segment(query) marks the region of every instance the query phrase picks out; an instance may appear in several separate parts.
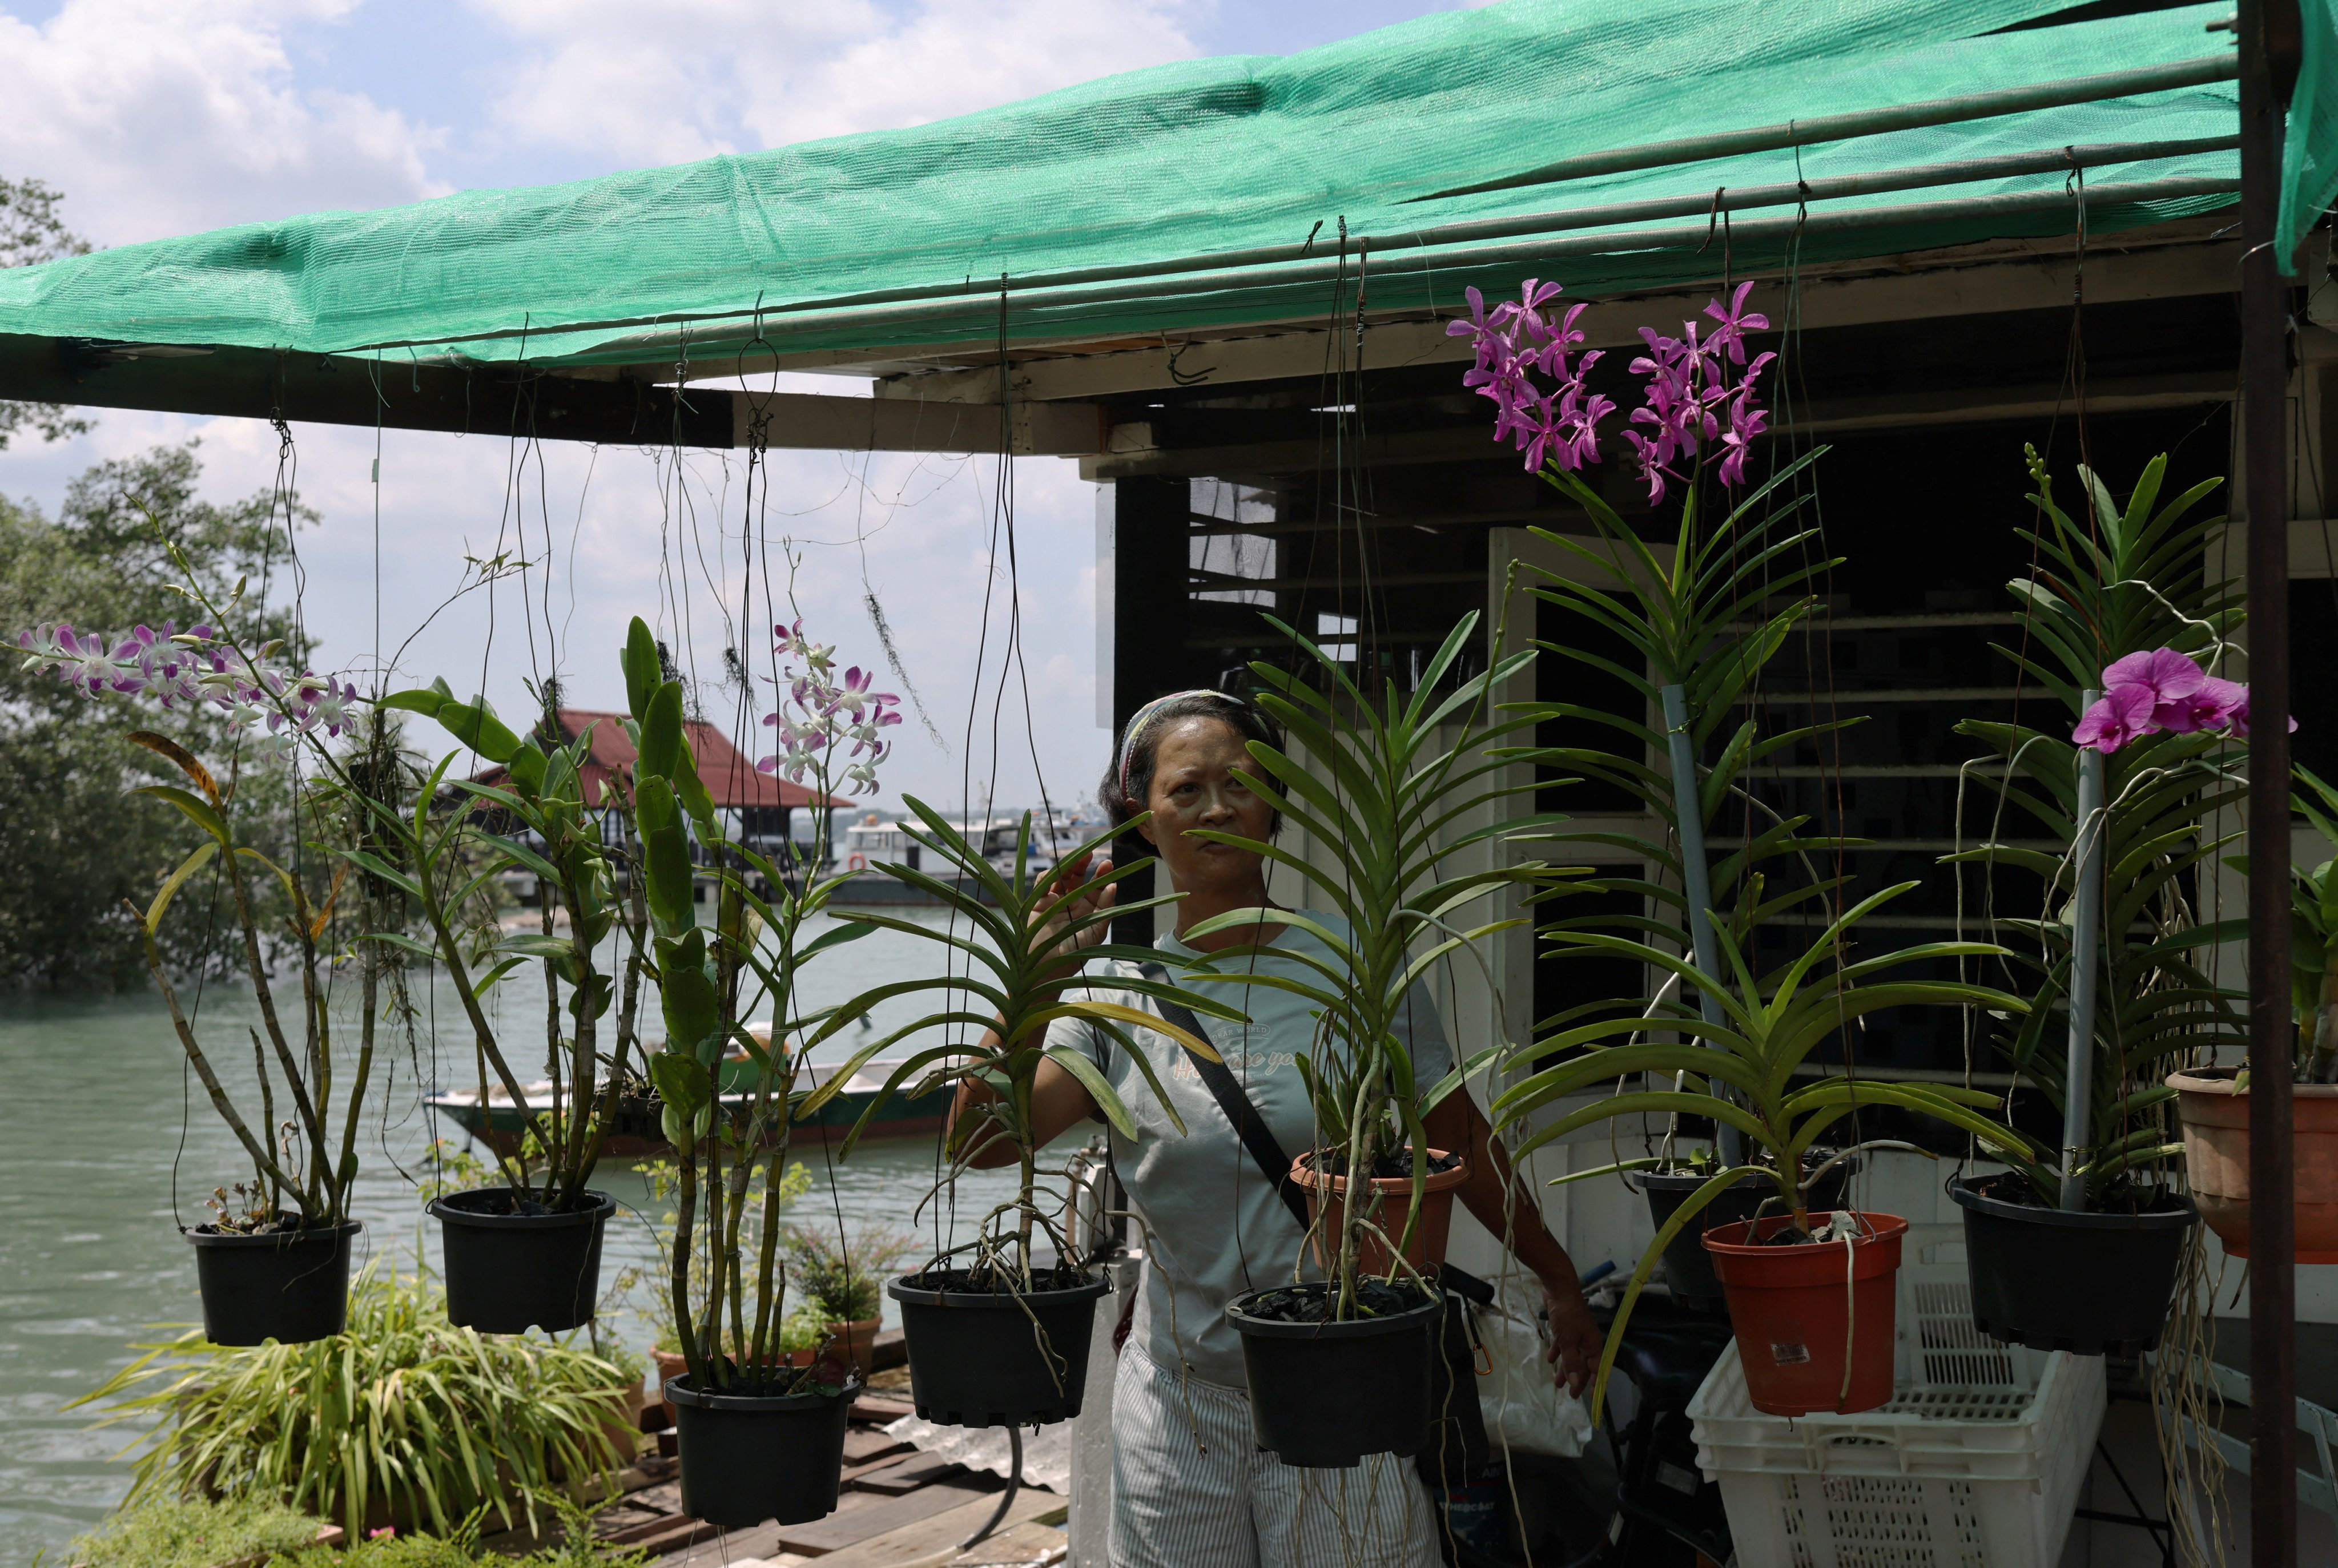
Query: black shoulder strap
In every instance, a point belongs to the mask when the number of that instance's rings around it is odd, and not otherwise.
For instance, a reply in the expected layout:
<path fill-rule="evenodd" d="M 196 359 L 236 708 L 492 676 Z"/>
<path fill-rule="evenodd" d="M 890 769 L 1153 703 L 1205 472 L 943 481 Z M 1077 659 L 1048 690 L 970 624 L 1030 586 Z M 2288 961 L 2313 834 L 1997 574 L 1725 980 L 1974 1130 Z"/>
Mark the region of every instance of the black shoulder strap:
<path fill-rule="evenodd" d="M 1306 1197 L 1291 1177 L 1291 1161 L 1223 1061 L 1203 1056 L 1187 1047 L 1186 1052 L 1203 1081 L 1266 1179 L 1304 1231 L 1311 1224 Z M 1195 1014 L 1183 1004 L 1163 998 L 1152 999 L 1166 1021 L 1214 1046 L 1214 1042 Z M 1164 965 L 1149 960 L 1139 966 L 1144 977 L 1163 985 L 1174 983 Z"/>

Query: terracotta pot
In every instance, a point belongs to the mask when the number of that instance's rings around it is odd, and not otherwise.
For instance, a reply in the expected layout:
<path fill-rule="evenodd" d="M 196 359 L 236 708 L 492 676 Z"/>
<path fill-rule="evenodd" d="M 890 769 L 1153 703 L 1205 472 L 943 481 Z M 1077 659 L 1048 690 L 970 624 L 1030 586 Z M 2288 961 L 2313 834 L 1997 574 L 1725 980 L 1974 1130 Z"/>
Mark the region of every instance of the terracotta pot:
<path fill-rule="evenodd" d="M 681 1352 L 660 1349 L 652 1350 L 655 1374 L 655 1386 L 660 1389 L 665 1426 L 673 1427 L 676 1421 L 675 1406 L 670 1402 L 663 1399 L 663 1389 L 670 1380 L 685 1376 L 688 1370 L 687 1359 Z"/>
<path fill-rule="evenodd" d="M 2166 1083 L 2177 1090 L 2189 1183 L 2200 1213 L 2230 1256 L 2250 1257 L 2250 1140 L 2248 1093 L 2234 1087 L 2235 1069 L 2223 1068 L 2170 1074 Z M 2293 1088 L 2294 1261 L 2302 1264 L 2338 1264 L 2338 1085 L 2296 1084 Z"/>
<path fill-rule="evenodd" d="M 1426 1178 L 1418 1222 L 1405 1253 L 1406 1260 L 1424 1275 L 1432 1272 L 1445 1259 L 1455 1189 L 1468 1177 L 1466 1159 L 1441 1171 L 1432 1170 Z M 1344 1217 L 1347 1178 L 1338 1175 L 1321 1176 L 1313 1169 L 1311 1153 L 1300 1155 L 1292 1161 L 1292 1179 L 1308 1193 L 1310 1212 L 1321 1220 L 1315 1230 L 1315 1250 L 1319 1264 L 1328 1274 L 1332 1269 Z M 1393 1239 L 1401 1234 L 1413 1189 L 1410 1177 L 1373 1178 L 1374 1199 L 1366 1217 Z M 1386 1275 L 1391 1267 L 1386 1245 L 1368 1232 L 1358 1237 L 1357 1256 L 1359 1273 Z M 1432 1159 L 1444 1157 L 1446 1151 L 1431 1150 Z"/>
<path fill-rule="evenodd" d="M 1884 1213 L 1862 1213 L 1867 1231 L 1850 1241 L 1767 1246 L 1757 1241 L 1792 1224 L 1792 1215 L 1783 1215 L 1714 1227 L 1703 1237 L 1723 1286 L 1751 1404 L 1764 1414 L 1793 1416 L 1818 1412 L 1853 1413 L 1880 1407 L 1893 1396 L 1897 1274 L 1907 1220 Z"/>
<path fill-rule="evenodd" d="M 874 1339 L 879 1330 L 881 1319 L 873 1316 L 864 1319 L 825 1323 L 822 1330 L 832 1338 L 828 1353 L 831 1360 L 852 1370 L 861 1383 L 866 1384 L 873 1373 Z"/>

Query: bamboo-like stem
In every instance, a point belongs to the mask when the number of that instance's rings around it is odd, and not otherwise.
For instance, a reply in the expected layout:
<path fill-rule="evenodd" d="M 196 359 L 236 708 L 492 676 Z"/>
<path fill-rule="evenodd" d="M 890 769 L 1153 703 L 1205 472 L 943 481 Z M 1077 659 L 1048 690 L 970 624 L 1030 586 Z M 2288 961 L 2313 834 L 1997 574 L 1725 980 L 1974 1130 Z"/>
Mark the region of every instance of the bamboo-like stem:
<path fill-rule="evenodd" d="M 301 1124 L 309 1140 L 313 1159 L 321 1166 L 327 1158 L 322 1127 L 307 1090 L 300 1065 L 283 1034 L 259 943 L 257 924 L 236 851 L 230 849 L 223 855 L 229 884 L 243 933 L 246 962 L 263 1023 L 280 1066 L 288 1078 L 288 1090 Z"/>
<path fill-rule="evenodd" d="M 125 899 L 124 904 L 139 925 L 150 971 L 164 1000 L 182 1046 L 217 1111 L 253 1160 L 257 1168 L 280 1188 L 297 1191 L 297 1185 L 280 1167 L 269 1147 L 254 1136 L 233 1105 L 195 1036 L 162 964 L 161 952 L 152 932 L 146 928 L 143 913 Z"/>
<path fill-rule="evenodd" d="M 702 1391 L 710 1387 L 708 1358 L 690 1311 L 689 1277 L 697 1192 L 695 1150 L 690 1142 L 690 1130 L 685 1127 L 678 1152 L 678 1181 L 676 1229 L 670 1260 L 670 1298 L 674 1318 L 676 1335 L 694 1387 Z"/>

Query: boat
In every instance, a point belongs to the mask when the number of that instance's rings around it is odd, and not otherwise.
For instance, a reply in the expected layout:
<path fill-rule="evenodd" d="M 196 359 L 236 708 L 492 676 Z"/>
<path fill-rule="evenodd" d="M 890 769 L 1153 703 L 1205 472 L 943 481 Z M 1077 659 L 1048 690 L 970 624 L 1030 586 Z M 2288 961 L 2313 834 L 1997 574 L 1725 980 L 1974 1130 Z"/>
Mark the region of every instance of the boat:
<path fill-rule="evenodd" d="M 484 1110 L 476 1088 L 427 1094 L 423 1101 L 474 1139 L 507 1156 L 517 1149 L 526 1120 L 502 1084 L 488 1087 Z M 789 1134 L 792 1145 L 817 1145 L 842 1142 L 906 1057 L 880 1057 L 869 1062 L 810 1121 L 791 1122 Z M 897 1094 L 885 1101 L 863 1135 L 864 1140 L 931 1136 L 944 1127 L 953 1091 L 947 1086 L 922 1095 Z M 604 1148 L 606 1156 L 627 1158 L 660 1155 L 671 1150 L 659 1127 L 657 1110 L 647 1101 L 629 1101 L 622 1109 Z M 721 1104 L 742 1114 L 752 1099 L 753 1063 L 742 1048 L 734 1045 L 724 1060 L 719 1079 Z M 808 1093 L 824 1084 L 838 1066 L 810 1064 L 799 1075 L 799 1093 Z M 549 1108 L 553 1092 L 549 1079 L 521 1086 L 531 1110 Z"/>
<path fill-rule="evenodd" d="M 884 819 L 872 810 L 845 828 L 836 847 L 848 878 L 830 897 L 830 906 L 845 907 L 938 903 L 928 891 L 885 875 L 878 867 L 898 863 L 939 880 L 967 887 L 974 879 L 945 874 L 948 862 L 932 851 L 922 830 L 913 822 Z M 1006 877 L 1014 877 L 1023 819 L 1019 814 L 953 821 L 949 826 L 979 849 L 988 866 Z M 1029 875 L 1042 875 L 1052 867 L 1059 849 L 1082 842 L 1103 827 L 1058 810 L 1050 817 L 1032 812 L 1032 837 L 1027 857 Z M 976 887 L 984 903 L 996 903 L 986 888 Z"/>

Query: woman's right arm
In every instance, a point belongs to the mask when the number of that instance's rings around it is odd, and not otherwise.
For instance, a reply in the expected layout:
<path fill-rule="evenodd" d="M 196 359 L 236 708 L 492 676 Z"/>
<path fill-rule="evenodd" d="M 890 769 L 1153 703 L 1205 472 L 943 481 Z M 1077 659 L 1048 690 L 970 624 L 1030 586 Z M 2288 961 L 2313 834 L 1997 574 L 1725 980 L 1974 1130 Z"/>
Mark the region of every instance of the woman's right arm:
<path fill-rule="evenodd" d="M 1095 1102 L 1077 1079 L 1054 1061 L 1042 1061 L 1034 1074 L 1031 1094 L 1031 1119 L 1035 1148 L 1044 1146 L 1078 1122 L 1096 1115 Z M 976 1147 L 968 1164 L 975 1169 L 995 1169 L 1017 1162 L 1017 1145 L 994 1125 L 987 1108 L 1001 1098 L 989 1084 L 968 1078 L 961 1082 L 949 1115 L 948 1140 L 954 1145 L 961 1142 L 959 1125 L 968 1115 L 977 1118 L 963 1139 Z M 1062 940 L 1055 984 L 1059 991 L 1077 982 L 1082 962 L 1080 951 L 1107 940 L 1109 926 L 1101 920 Z M 1041 937 L 1060 933 L 1066 926 L 1110 907 L 1116 900 L 1116 885 L 1076 900 L 1046 922 Z M 1090 856 L 1057 867 L 1050 890 L 1064 892 L 1111 869 L 1110 860 L 1100 860 L 1090 871 Z M 995 1029 L 987 1032 L 979 1048 L 986 1053 L 997 1050 L 1001 1040 Z M 1029 1040 L 1020 1049 L 1040 1050 L 1043 1040 Z"/>

